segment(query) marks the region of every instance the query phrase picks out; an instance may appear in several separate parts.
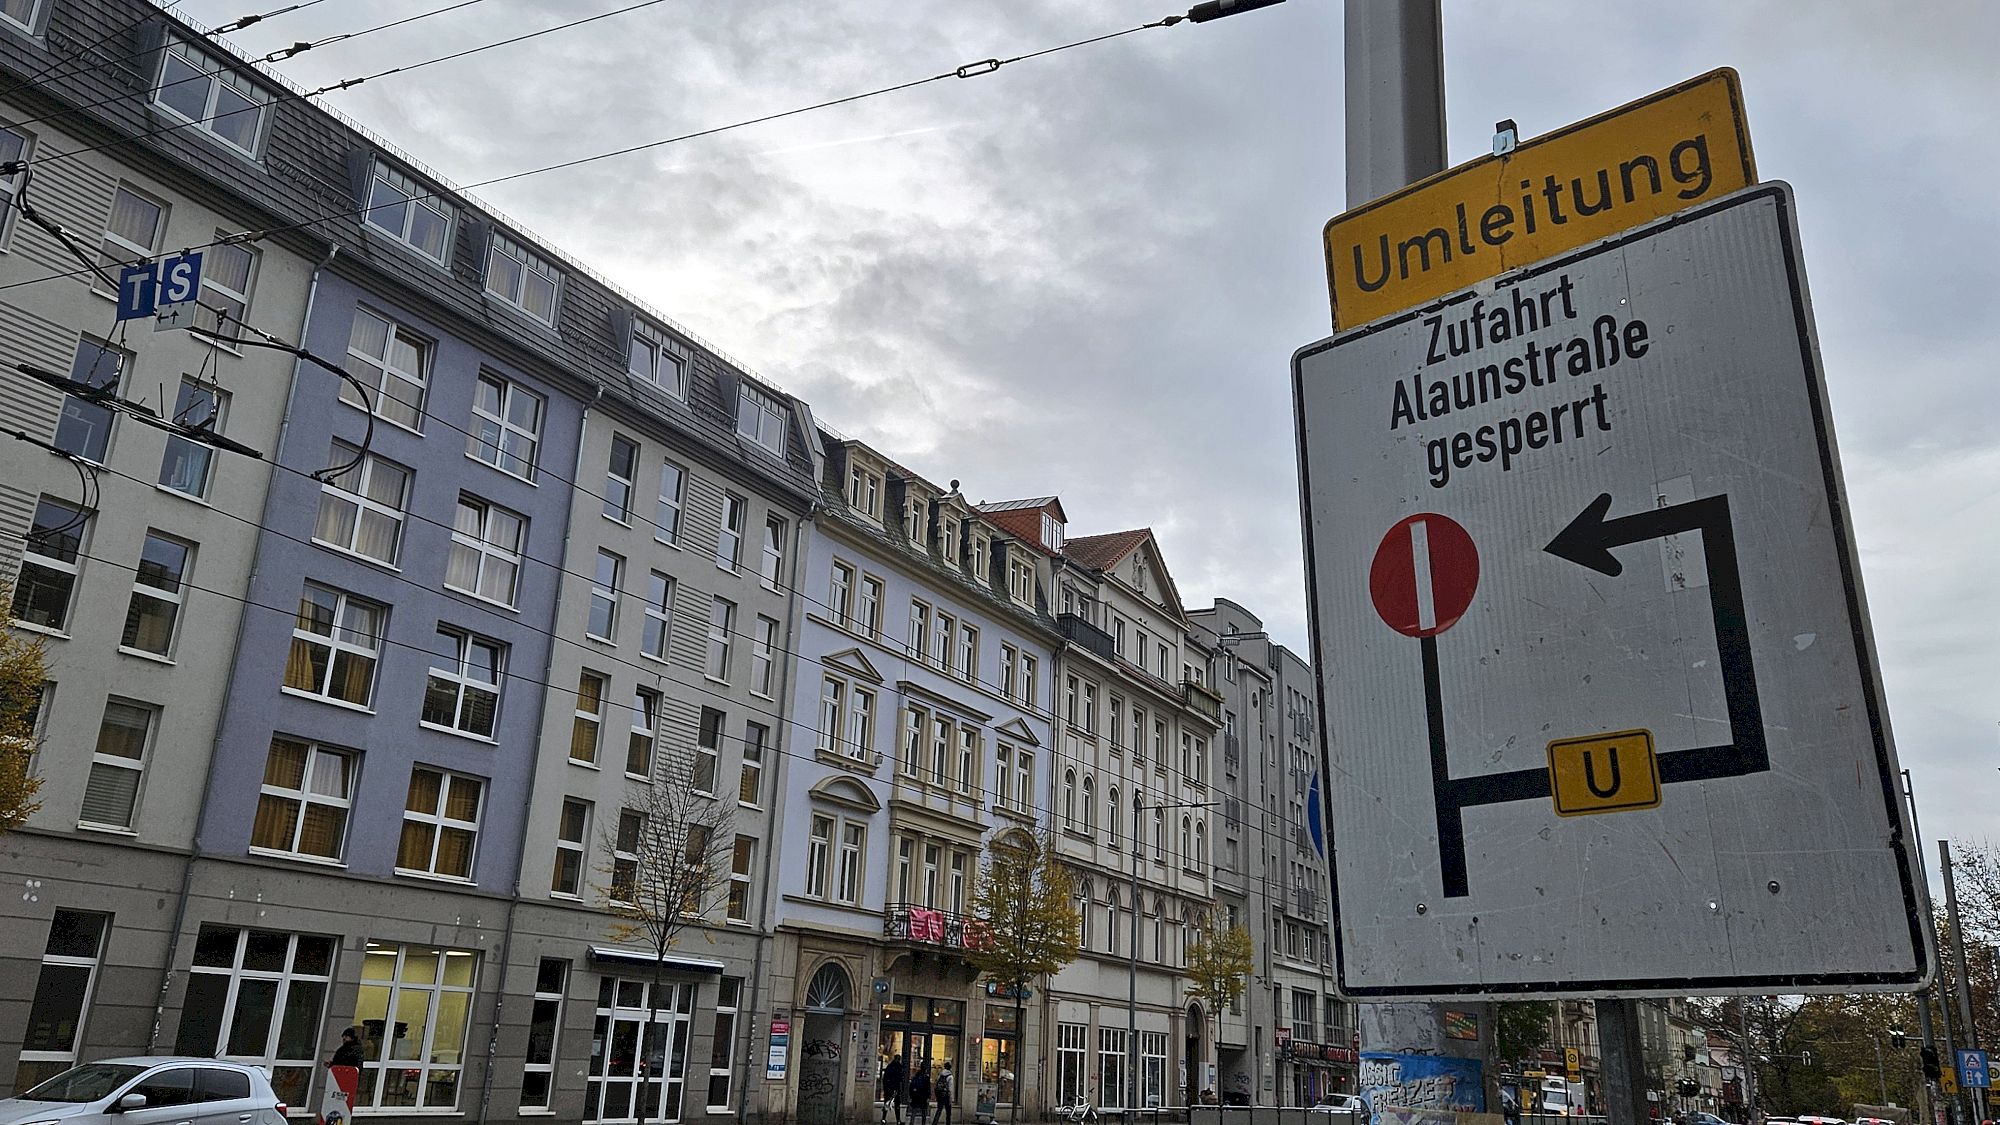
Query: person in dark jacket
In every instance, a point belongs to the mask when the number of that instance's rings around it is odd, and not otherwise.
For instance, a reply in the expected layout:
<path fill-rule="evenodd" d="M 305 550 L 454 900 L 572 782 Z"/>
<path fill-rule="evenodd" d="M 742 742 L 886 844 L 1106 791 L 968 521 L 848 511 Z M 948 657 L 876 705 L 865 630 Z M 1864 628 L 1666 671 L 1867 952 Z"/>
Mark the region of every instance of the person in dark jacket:
<path fill-rule="evenodd" d="M 946 1061 L 935 1081 L 932 1093 L 936 1108 L 936 1113 L 933 1119 L 935 1125 L 952 1125 L 952 1111 L 955 1098 L 953 1067 Z"/>
<path fill-rule="evenodd" d="M 908 1084 L 910 1119 L 916 1125 L 926 1125 L 932 1088 L 928 1062 L 920 1060 L 917 1064 L 915 1072 L 910 1078 Z"/>
<path fill-rule="evenodd" d="M 896 1122 L 901 1123 L 904 1119 L 904 1106 L 907 1094 L 906 1085 L 907 1067 L 903 1057 L 899 1054 L 889 1062 L 882 1073 L 883 1119 L 885 1123 L 892 1108 Z"/>
<path fill-rule="evenodd" d="M 328 1065 L 335 1067 L 345 1066 L 359 1069 L 363 1066 L 365 1059 L 360 1043 L 362 1029 L 358 1026 L 350 1026 L 341 1032 L 341 1042 L 328 1061 Z"/>

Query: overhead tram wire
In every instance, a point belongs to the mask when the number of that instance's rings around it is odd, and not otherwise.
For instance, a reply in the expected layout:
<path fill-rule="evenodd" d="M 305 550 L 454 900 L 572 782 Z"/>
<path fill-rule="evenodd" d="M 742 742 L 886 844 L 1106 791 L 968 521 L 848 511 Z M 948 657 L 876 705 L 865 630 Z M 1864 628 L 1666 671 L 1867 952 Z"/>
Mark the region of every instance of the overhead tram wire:
<path fill-rule="evenodd" d="M 624 7 L 439 56 L 302 91 L 288 90 L 256 105 L 205 118 L 182 121 L 101 143 L 0 165 L 0 174 L 16 165 L 31 166 L 53 163 L 115 148 L 246 113 L 261 113 L 272 107 L 349 89 L 370 81 L 406 73 L 570 29 L 666 2 L 668 0 L 640 0 Z M 76 107 L 51 116 L 60 116 L 126 100 L 124 95 Z M 141 96 L 148 96 L 183 82 L 207 79 L 209 75 L 201 73 L 144 91 Z M 457 4 L 424 15 L 442 14 L 483 0 L 461 0 Z M 312 46 L 308 44 L 273 54 L 288 57 Z M 412 17 L 380 26 L 386 28 L 422 17 Z M 261 61 L 279 61 L 269 56 Z"/>
<path fill-rule="evenodd" d="M 679 144 L 685 140 L 694 140 L 754 125 L 808 113 L 863 100 L 914 88 L 935 82 L 941 82 L 946 78 L 977 78 L 983 74 L 989 74 L 1011 62 L 1025 62 L 1031 58 L 1040 58 L 1082 46 L 1089 46 L 1152 28 L 1165 28 L 1186 20 L 1193 22 L 1205 22 L 1191 13 L 1208 8 L 1217 0 L 1207 0 L 1202 4 L 1196 4 L 1187 16 L 1171 16 L 1115 32 L 1051 46 L 1009 58 L 986 58 L 929 76 L 878 88 L 838 98 L 829 98 L 823 102 L 815 102 L 809 106 L 801 106 L 733 122 L 665 138 L 642 144 L 633 144 L 624 148 L 615 148 L 609 152 L 599 152 L 593 156 L 579 156 L 573 160 L 565 160 L 506 174 L 485 180 L 477 180 L 468 184 L 457 184 L 446 189 L 446 194 L 462 194 L 497 184 L 504 184 L 533 176 L 539 176 L 545 172 L 556 172 L 612 158 L 655 148 L 663 148 L 669 144 Z M 209 246 L 219 246 L 241 242 L 251 242 L 293 230 L 299 230 L 341 218 L 359 218 L 386 206 L 397 206 L 390 201 L 383 204 L 367 204 L 346 210 L 336 210 L 280 226 L 269 226 L 260 230 L 245 230 L 207 242 L 201 242 L 195 246 L 188 246 L 188 250 L 203 250 Z M 56 272 L 0 284 L 0 292 L 32 284 L 76 276 L 85 270 L 66 270 L 66 272 Z M 184 126 L 168 126 L 168 128 L 135 134 L 108 144 L 103 144 L 97 148 L 111 148 L 116 144 L 128 144 L 154 136 L 160 132 L 169 132 L 174 128 L 184 128 Z M 17 161 L 10 164 L 0 164 L 0 174 L 6 174 L 16 163 L 26 167 L 26 162 Z M 1272 4 L 1281 0 L 1264 0 L 1264 4 Z M 1248 10 L 1248 8 L 1238 8 L 1238 10 Z M 88 152 L 88 150 L 78 150 L 78 152 Z"/>
<path fill-rule="evenodd" d="M 23 90 L 46 86 L 57 81 L 133 61 L 150 52 L 147 48 L 92 62 L 87 57 L 89 52 L 155 18 L 158 13 L 148 12 L 138 19 L 113 30 L 80 48 L 77 57 L 53 60 L 28 77 L 0 91 L 0 97 L 6 97 Z M 325 0 L 303 0 L 297 3 L 266 12 L 247 15 L 209 31 L 210 38 L 231 34 L 259 23 L 314 6 Z M 27 126 L 126 99 L 129 95 L 120 96 L 9 124 L 15 127 Z M 364 31 L 342 35 L 304 45 L 304 50 L 331 41 L 368 33 Z M 176 83 L 171 83 L 145 92 L 149 95 Z M 63 67 L 72 67 L 57 74 L 50 71 Z"/>

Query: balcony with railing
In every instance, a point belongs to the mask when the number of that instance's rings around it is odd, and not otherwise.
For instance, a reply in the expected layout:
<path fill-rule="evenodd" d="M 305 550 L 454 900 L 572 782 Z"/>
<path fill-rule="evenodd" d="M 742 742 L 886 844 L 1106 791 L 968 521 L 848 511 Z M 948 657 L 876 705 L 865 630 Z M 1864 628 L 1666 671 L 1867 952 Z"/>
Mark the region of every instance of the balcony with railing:
<path fill-rule="evenodd" d="M 884 936 L 889 939 L 909 942 L 917 945 L 954 950 L 977 949 L 989 944 L 992 938 L 984 922 L 971 916 L 910 903 L 891 903 L 884 911 Z"/>
<path fill-rule="evenodd" d="M 1114 641 L 1111 635 L 1082 616 L 1074 613 L 1062 613 L 1057 619 L 1059 633 L 1068 641 L 1091 652 L 1108 661 L 1114 660 L 1116 656 Z"/>
<path fill-rule="evenodd" d="M 1184 679 L 1181 684 L 1183 699 L 1188 707 L 1217 724 L 1221 723 L 1223 698 L 1219 693 L 1191 679 Z"/>

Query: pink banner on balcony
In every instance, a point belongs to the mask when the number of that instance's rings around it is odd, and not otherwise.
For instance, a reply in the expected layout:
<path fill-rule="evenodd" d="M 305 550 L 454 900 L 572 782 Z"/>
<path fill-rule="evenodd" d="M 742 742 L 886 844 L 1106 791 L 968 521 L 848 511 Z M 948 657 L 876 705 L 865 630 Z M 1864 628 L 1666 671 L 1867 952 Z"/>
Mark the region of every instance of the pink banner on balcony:
<path fill-rule="evenodd" d="M 910 907 L 909 912 L 909 935 L 912 940 L 939 943 L 944 940 L 944 918 L 942 912 L 920 907 Z"/>

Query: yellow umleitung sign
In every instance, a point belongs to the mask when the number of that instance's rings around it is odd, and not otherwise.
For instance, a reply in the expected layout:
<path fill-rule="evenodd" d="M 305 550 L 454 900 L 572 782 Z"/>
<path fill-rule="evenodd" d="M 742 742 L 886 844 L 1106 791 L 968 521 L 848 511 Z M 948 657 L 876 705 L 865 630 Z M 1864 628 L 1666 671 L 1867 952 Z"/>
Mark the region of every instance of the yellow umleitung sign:
<path fill-rule="evenodd" d="M 1324 234 L 1334 329 L 1339 332 L 1757 183 L 1737 74 L 1724 68 L 1524 143 L 1503 155 L 1482 156 L 1328 221 Z"/>
<path fill-rule="evenodd" d="M 1548 747 L 1551 790 L 1556 812 L 1566 817 L 1659 807 L 1663 798 L 1657 760 L 1650 731 L 1639 729 L 1549 742 Z"/>

